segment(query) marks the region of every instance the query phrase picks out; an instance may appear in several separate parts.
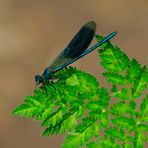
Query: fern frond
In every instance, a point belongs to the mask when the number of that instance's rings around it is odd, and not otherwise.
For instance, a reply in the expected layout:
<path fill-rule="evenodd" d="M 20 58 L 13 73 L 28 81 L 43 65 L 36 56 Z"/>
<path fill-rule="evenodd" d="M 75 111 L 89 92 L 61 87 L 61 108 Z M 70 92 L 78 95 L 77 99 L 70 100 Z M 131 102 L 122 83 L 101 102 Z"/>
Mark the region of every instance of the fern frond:
<path fill-rule="evenodd" d="M 55 134 L 60 134 L 67 133 L 66 137 L 62 146 L 64 148 L 75 148 L 79 147 L 98 148 L 118 148 L 122 147 L 130 148 L 134 147 L 138 148 L 143 147 L 144 143 L 148 140 L 147 134 L 148 130 L 148 95 L 143 99 L 139 109 L 138 103 L 135 100 L 140 98 L 147 89 L 148 81 L 148 69 L 146 66 L 142 66 L 136 59 L 130 59 L 119 47 L 112 45 L 109 41 L 100 46 L 99 53 L 101 60 L 100 62 L 104 69 L 103 75 L 110 84 L 112 85 L 110 90 L 104 87 L 100 87 L 99 83 L 95 77 L 87 73 L 72 67 L 67 67 L 55 73 L 55 75 L 58 79 L 54 81 L 50 81 L 33 91 L 33 95 L 25 97 L 23 103 L 15 108 L 12 112 L 12 114 L 30 118 L 34 118 L 37 120 L 41 120 L 41 126 L 43 128 L 42 136 L 47 136 Z M 104 37 L 96 35 L 98 41 L 102 40 Z"/>

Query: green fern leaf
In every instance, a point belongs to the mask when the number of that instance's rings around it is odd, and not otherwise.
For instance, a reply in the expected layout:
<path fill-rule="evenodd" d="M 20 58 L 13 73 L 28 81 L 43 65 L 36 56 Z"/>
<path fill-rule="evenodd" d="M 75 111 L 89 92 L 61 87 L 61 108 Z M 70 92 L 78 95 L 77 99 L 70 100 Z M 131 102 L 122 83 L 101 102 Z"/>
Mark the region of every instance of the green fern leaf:
<path fill-rule="evenodd" d="M 74 115 L 71 115 L 73 116 L 69 116 L 66 120 L 63 121 L 61 125 L 60 132 L 61 134 L 66 132 L 67 131 L 71 131 L 69 130 L 73 129 L 76 124 L 76 119 Z"/>
<path fill-rule="evenodd" d="M 114 84 L 113 83 L 111 90 L 111 92 L 117 92 L 118 90 L 116 85 Z"/>
<path fill-rule="evenodd" d="M 106 72 L 102 74 L 104 75 L 103 76 L 107 78 L 107 81 L 112 83 L 113 84 L 123 85 L 126 84 L 125 78 L 121 75 L 120 75 L 116 73 Z"/>
<path fill-rule="evenodd" d="M 140 106 L 140 117 L 141 121 L 148 122 L 148 93 L 145 98 L 143 100 Z"/>
<path fill-rule="evenodd" d="M 105 133 L 109 135 L 115 139 L 123 140 L 124 138 L 124 133 L 120 132 L 119 128 L 115 127 L 110 127 L 110 128 L 105 130 Z"/>
<path fill-rule="evenodd" d="M 101 49 L 99 50 L 99 54 L 102 61 L 100 62 L 103 67 L 108 70 L 113 72 L 117 72 L 125 70 L 129 62 L 129 60 L 126 54 L 121 51 L 117 46 L 113 46 L 109 41 L 100 46 Z M 96 38 L 98 42 L 104 38 L 98 35 L 96 35 Z"/>
<path fill-rule="evenodd" d="M 118 91 L 112 94 L 114 96 L 117 98 L 121 99 L 122 100 L 129 100 L 128 91 L 127 89 L 123 88 L 122 87 L 121 91 Z"/>
<path fill-rule="evenodd" d="M 147 136 L 141 133 L 136 133 L 135 138 L 134 147 L 137 148 L 143 148 L 144 143 L 147 139 Z"/>
<path fill-rule="evenodd" d="M 15 108 L 12 112 L 12 114 L 17 115 L 24 116 L 22 117 L 30 118 L 36 115 L 42 111 L 42 108 L 40 108 L 36 106 L 32 106 L 25 104 L 21 104 L 21 105 Z"/>
<path fill-rule="evenodd" d="M 134 109 L 129 105 L 124 102 L 119 102 L 111 106 L 111 109 L 110 107 L 111 112 L 112 112 L 116 115 L 123 115 L 128 113 L 128 114 L 132 115 L 136 115 L 137 113 L 135 109 Z"/>
<path fill-rule="evenodd" d="M 120 116 L 118 117 L 117 117 L 111 120 L 113 124 L 114 124 L 119 127 L 128 129 L 132 130 L 130 129 L 134 129 L 135 124 L 135 120 L 133 118 L 129 118 L 125 116 Z"/>
<path fill-rule="evenodd" d="M 102 146 L 101 148 L 120 148 L 120 144 L 116 143 L 118 144 L 116 144 L 113 142 L 107 137 L 103 138 L 105 139 L 102 139 L 101 147 Z"/>
<path fill-rule="evenodd" d="M 108 91 L 105 87 L 101 87 L 100 89 L 99 96 L 100 100 L 99 100 L 101 104 L 101 106 L 106 107 L 108 107 L 111 96 L 110 96 Z"/>
<path fill-rule="evenodd" d="M 43 110 L 42 114 L 37 116 L 36 119 L 37 120 L 42 120 L 49 116 L 49 115 L 54 109 L 53 103 L 52 105 L 47 108 Z"/>
<path fill-rule="evenodd" d="M 87 148 L 102 148 L 101 143 L 97 142 L 90 142 L 87 144 Z"/>
<path fill-rule="evenodd" d="M 92 125 L 86 128 L 84 128 L 86 129 L 82 131 L 84 132 L 77 133 L 79 132 L 72 133 L 66 137 L 66 140 L 65 138 L 64 143 L 62 147 L 64 148 L 67 147 L 65 148 L 75 147 L 73 148 L 84 145 L 85 143 L 86 142 L 91 138 L 94 136 L 96 136 L 98 133 L 98 125 L 94 124 L 92 124 Z"/>
<path fill-rule="evenodd" d="M 121 145 L 123 146 L 121 147 L 126 148 L 133 148 L 133 145 L 129 143 L 125 143 Z"/>
<path fill-rule="evenodd" d="M 148 132 L 148 125 L 146 124 L 138 124 L 137 126 L 137 130 L 141 132 Z"/>
<path fill-rule="evenodd" d="M 109 117 L 108 113 L 109 112 L 103 111 L 100 115 L 100 126 L 104 128 L 107 128 L 110 122 L 109 118 L 108 115 Z"/>
<path fill-rule="evenodd" d="M 60 125 L 58 124 L 54 125 L 55 126 L 51 125 L 51 126 L 46 128 L 41 134 L 41 136 L 47 136 L 55 134 L 53 133 L 58 134 L 60 131 Z"/>
<path fill-rule="evenodd" d="M 80 118 L 84 115 L 85 111 L 83 107 L 81 106 L 79 106 L 78 110 L 76 115 L 77 115 L 78 118 Z"/>
<path fill-rule="evenodd" d="M 50 126 L 53 125 L 53 126 L 58 123 L 62 120 L 62 113 L 60 109 L 58 109 L 58 110 L 48 115 L 43 121 L 41 125 L 42 127 L 46 126 Z"/>
<path fill-rule="evenodd" d="M 145 65 L 142 70 L 141 74 L 135 81 L 133 86 L 132 91 L 133 98 L 136 98 L 142 95 L 142 92 L 146 89 L 148 82 L 148 71 Z"/>
<path fill-rule="evenodd" d="M 134 59 L 132 59 L 129 64 L 128 66 L 127 73 L 127 78 L 131 80 L 132 81 L 136 79 L 136 78 L 140 76 L 142 69 L 140 64 Z"/>

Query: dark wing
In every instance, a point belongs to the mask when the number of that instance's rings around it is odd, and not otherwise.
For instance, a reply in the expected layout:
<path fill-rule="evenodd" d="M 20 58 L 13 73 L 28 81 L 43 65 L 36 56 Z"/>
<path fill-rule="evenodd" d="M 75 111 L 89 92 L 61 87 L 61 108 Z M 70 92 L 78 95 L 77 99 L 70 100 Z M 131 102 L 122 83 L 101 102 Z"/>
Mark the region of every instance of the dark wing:
<path fill-rule="evenodd" d="M 50 68 L 55 70 L 60 69 L 57 67 L 62 67 L 62 64 L 64 67 L 64 64 L 76 58 L 80 55 L 87 49 L 91 42 L 95 34 L 96 26 L 95 22 L 91 21 L 92 22 L 89 22 L 83 26 L 82 27 L 72 40 L 68 45 L 63 51 L 64 52 L 60 53 L 58 57 L 53 61 L 49 67 Z"/>

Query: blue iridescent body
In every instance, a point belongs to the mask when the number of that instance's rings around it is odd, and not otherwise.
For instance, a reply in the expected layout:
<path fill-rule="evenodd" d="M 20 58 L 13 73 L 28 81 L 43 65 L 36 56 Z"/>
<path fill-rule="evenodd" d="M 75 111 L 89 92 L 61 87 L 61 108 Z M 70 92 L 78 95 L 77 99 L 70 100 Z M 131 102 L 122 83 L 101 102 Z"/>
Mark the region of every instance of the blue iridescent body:
<path fill-rule="evenodd" d="M 41 76 L 40 75 L 36 75 L 35 78 L 36 84 L 45 83 L 43 82 L 48 81 L 52 79 L 55 72 L 56 72 L 60 70 L 74 62 L 84 56 L 98 47 L 115 36 L 117 32 L 113 32 L 106 37 L 98 43 L 89 48 L 88 47 L 90 44 L 95 34 L 96 29 L 96 25 L 95 22 L 91 21 L 92 22 L 89 22 L 83 26 L 82 27 L 72 40 L 68 45 L 59 55 L 50 65 L 50 66 L 46 68 Z"/>

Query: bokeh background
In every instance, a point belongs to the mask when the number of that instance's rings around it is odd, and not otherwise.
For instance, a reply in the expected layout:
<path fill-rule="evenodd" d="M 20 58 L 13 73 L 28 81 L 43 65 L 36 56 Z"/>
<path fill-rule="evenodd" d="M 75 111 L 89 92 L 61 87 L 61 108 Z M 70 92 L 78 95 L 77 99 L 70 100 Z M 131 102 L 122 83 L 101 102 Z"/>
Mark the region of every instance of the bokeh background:
<path fill-rule="evenodd" d="M 23 97 L 31 94 L 35 86 L 34 79 L 34 75 L 42 72 L 45 67 L 49 65 L 51 61 L 55 58 L 58 53 L 62 51 L 82 25 L 91 20 L 94 20 L 97 24 L 97 34 L 106 35 L 113 31 L 118 31 L 118 35 L 111 41 L 119 46 L 129 57 L 134 57 L 142 64 L 148 65 L 148 11 L 148 0 L 142 0 L 138 1 L 132 0 L 91 0 L 64 0 L 60 1 L 54 0 L 0 0 L 0 148 L 59 148 L 63 140 L 63 136 L 40 137 L 41 130 L 40 123 L 30 119 L 25 119 L 11 115 L 11 110 L 19 104 L 23 102 Z M 103 70 L 99 64 L 99 59 L 97 53 L 97 50 L 86 56 L 73 64 L 71 65 L 90 73 L 100 79 L 102 85 L 106 84 L 101 77 L 101 73 Z M 96 42 L 94 38 L 93 44 Z"/>

